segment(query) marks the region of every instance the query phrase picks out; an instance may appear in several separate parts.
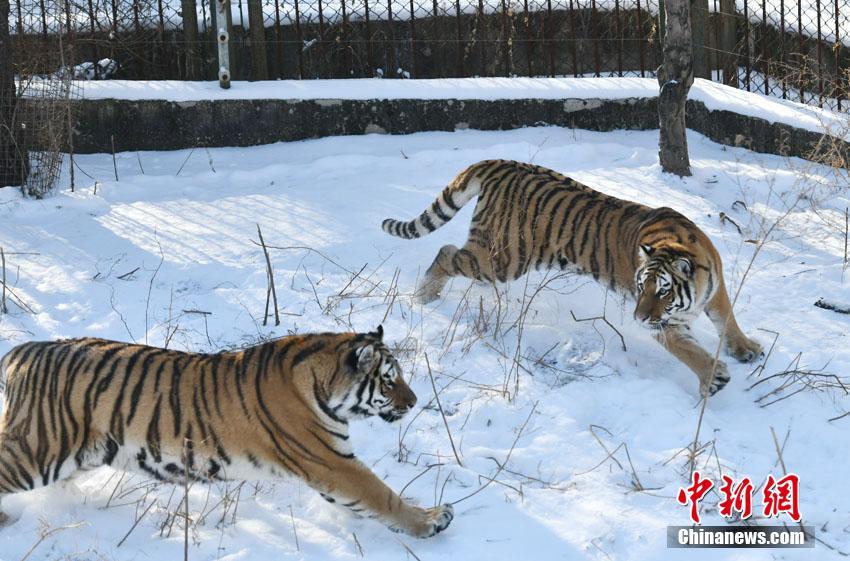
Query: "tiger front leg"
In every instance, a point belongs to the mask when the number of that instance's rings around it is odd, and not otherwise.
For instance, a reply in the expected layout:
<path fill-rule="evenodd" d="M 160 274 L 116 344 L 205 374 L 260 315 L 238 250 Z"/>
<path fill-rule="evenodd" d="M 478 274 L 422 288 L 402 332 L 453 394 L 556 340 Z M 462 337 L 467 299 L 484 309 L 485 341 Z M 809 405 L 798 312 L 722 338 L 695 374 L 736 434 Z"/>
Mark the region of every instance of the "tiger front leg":
<path fill-rule="evenodd" d="M 11 519 L 2 509 L 3 494 L 0 494 L 0 528 L 7 526 L 11 521 Z"/>
<path fill-rule="evenodd" d="M 408 504 L 402 499 L 370 470 L 357 459 L 346 460 L 342 466 L 336 466 L 323 472 L 319 479 L 310 483 L 328 501 L 345 507 L 359 516 L 364 516 L 377 519 L 394 531 L 402 531 L 419 538 L 425 538 L 433 536 L 447 528 L 454 517 L 452 505 L 446 504 L 433 508 L 425 509 Z"/>
<path fill-rule="evenodd" d="M 653 333 L 654 338 L 666 349 L 689 367 L 698 377 L 700 381 L 700 390 L 703 395 L 713 395 L 725 386 L 731 380 L 726 364 L 701 348 L 689 333 L 688 328 L 674 327 L 666 327 Z"/>
<path fill-rule="evenodd" d="M 715 295 L 706 306 L 705 311 L 723 341 L 725 351 L 741 362 L 751 362 L 761 357 L 763 353 L 762 346 L 757 342 L 747 337 L 739 327 L 736 320 L 724 286 L 721 285 Z"/>

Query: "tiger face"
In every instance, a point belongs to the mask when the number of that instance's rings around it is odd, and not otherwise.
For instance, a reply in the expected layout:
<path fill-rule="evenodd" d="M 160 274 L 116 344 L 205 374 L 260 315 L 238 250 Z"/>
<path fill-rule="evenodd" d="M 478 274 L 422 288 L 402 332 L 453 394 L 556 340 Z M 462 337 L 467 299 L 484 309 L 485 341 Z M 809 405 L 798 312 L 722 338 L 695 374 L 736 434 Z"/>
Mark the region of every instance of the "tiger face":
<path fill-rule="evenodd" d="M 368 334 L 354 349 L 349 356 L 347 378 L 332 408 L 337 414 L 347 419 L 377 416 L 388 422 L 393 422 L 402 418 L 416 403 L 417 397 L 404 380 L 400 366 L 382 340 L 384 330 L 380 326 L 377 331 Z"/>
<path fill-rule="evenodd" d="M 692 310 L 697 296 L 693 259 L 688 255 L 666 248 L 657 248 L 647 245 L 639 245 L 639 266 L 636 271 L 635 284 L 637 291 L 637 300 L 634 317 L 642 325 L 655 331 L 672 325 L 689 324 L 695 314 Z"/>

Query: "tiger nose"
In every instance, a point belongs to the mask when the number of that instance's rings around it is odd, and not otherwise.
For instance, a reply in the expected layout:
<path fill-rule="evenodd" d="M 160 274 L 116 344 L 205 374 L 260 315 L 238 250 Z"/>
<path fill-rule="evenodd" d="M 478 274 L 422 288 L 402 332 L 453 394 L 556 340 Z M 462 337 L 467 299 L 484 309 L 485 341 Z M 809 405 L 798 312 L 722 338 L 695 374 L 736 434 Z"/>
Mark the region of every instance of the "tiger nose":
<path fill-rule="evenodd" d="M 636 310 L 634 314 L 635 319 L 642 324 L 647 325 L 657 325 L 661 323 L 661 317 L 654 317 L 651 311 Z"/>
<path fill-rule="evenodd" d="M 403 396 L 403 402 L 406 406 L 408 410 L 413 408 L 416 404 L 417 400 L 415 393 L 411 390 L 407 389 Z"/>

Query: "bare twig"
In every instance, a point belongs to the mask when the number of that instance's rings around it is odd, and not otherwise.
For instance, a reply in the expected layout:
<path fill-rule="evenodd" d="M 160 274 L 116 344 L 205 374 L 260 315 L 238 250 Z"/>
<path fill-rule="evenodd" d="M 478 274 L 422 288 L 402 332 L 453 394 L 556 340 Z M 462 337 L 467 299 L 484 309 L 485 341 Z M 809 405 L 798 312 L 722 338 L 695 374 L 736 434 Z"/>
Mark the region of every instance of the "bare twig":
<path fill-rule="evenodd" d="M 115 182 L 119 181 L 118 173 L 117 168 L 116 155 L 114 141 L 114 135 L 110 135 L 112 154 L 112 158 L 114 174 Z"/>
<path fill-rule="evenodd" d="M 409 554 L 417 561 L 422 561 L 420 557 L 413 552 L 411 548 L 400 539 L 396 537 L 396 539 L 402 546 L 407 552 Z"/>
<path fill-rule="evenodd" d="M 352 533 L 352 534 L 354 541 L 356 550 L 358 554 L 361 558 L 365 557 L 365 552 L 356 535 L 356 533 Z"/>
<path fill-rule="evenodd" d="M 127 539 L 132 533 L 141 521 L 147 514 L 156 503 L 157 501 L 155 497 L 141 515 L 136 519 L 131 527 L 121 540 L 120 540 L 116 546 L 116 548 L 120 548 Z"/>
<path fill-rule="evenodd" d="M 180 167 L 177 171 L 174 177 L 178 176 L 192 155 L 195 149 L 194 146 L 190 151 L 186 158 L 183 162 Z"/>
<path fill-rule="evenodd" d="M 68 529 L 75 529 L 83 526 L 84 522 L 78 522 L 80 523 L 71 524 L 55 528 L 52 528 L 48 530 L 44 529 L 40 531 L 39 538 L 20 560 L 21 561 L 26 561 L 38 546 L 46 540 L 56 534 Z"/>
<path fill-rule="evenodd" d="M 268 250 L 263 238 L 260 226 L 261 225 L 257 224 L 258 237 L 265 256 L 267 276 L 267 291 L 263 323 L 264 327 L 268 323 L 270 298 L 273 302 L 275 321 L 275 326 L 280 326 L 280 319 L 276 294 L 273 271 Z"/>
<path fill-rule="evenodd" d="M 722 223 L 728 222 L 732 224 L 736 229 L 741 236 L 742 234 L 742 230 L 736 222 L 723 212 L 721 211 L 719 214 L 719 218 Z"/>
<path fill-rule="evenodd" d="M 500 465 L 495 474 L 483 485 L 471 493 L 463 497 L 452 502 L 451 504 L 455 505 L 474 496 L 479 493 L 491 484 L 498 476 L 507 464 L 514 450 L 519 439 L 522 435 L 527 425 L 536 409 L 538 402 L 535 402 L 531 410 L 523 423 L 520 427 L 514 440 L 508 452 L 504 461 Z"/>
<path fill-rule="evenodd" d="M 618 336 L 620 338 L 623 351 L 626 352 L 627 348 L 625 343 L 624 338 L 620 331 L 609 321 L 604 313 L 600 316 L 584 318 L 577 318 L 571 309 L 570 313 L 574 321 L 579 322 L 584 322 L 589 321 L 594 322 L 597 320 L 601 320 L 609 326 Z"/>
<path fill-rule="evenodd" d="M 158 246 L 160 254 L 160 260 L 152 274 L 149 283 L 145 307 L 145 344 L 149 343 L 148 342 L 149 309 L 150 306 L 151 296 L 155 280 L 164 261 L 164 253 L 161 244 L 156 236 L 156 232 L 153 233 Z"/>
<path fill-rule="evenodd" d="M 427 352 L 425 354 L 425 359 L 435 399 L 439 409 L 454 455 L 459 465 L 463 468 L 463 464 L 454 443 L 452 436 L 445 414 L 440 401 Z"/>
<path fill-rule="evenodd" d="M 289 506 L 291 521 L 292 528 L 297 551 L 300 552 L 300 546 L 297 533 L 292 505 L 290 504 Z"/>
<path fill-rule="evenodd" d="M 6 269 L 5 254 L 4 249 L 0 246 L 0 268 L 2 268 L 2 299 L 0 299 L 0 314 L 4 314 L 8 313 L 8 309 L 6 303 Z"/>
<path fill-rule="evenodd" d="M 183 482 L 184 492 L 184 561 L 188 561 L 189 545 L 189 525 L 190 521 L 189 510 L 189 472 L 191 468 L 188 459 L 188 448 L 191 444 L 187 438 L 184 438 L 183 451 L 183 462 L 184 478 Z"/>
<path fill-rule="evenodd" d="M 136 267 L 130 271 L 121 275 L 116 277 L 117 279 L 122 280 L 126 280 L 129 278 L 140 269 L 140 267 Z"/>
<path fill-rule="evenodd" d="M 836 421 L 837 420 L 850 416 L 850 411 L 849 411 L 842 414 L 832 418 L 828 419 L 828 422 Z"/>

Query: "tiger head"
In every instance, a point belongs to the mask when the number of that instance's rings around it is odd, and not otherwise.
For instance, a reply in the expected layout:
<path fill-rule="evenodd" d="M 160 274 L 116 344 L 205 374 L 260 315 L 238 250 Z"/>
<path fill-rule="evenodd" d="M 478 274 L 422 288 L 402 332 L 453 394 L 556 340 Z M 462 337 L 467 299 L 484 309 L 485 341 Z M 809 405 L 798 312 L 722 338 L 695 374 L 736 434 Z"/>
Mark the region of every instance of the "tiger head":
<path fill-rule="evenodd" d="M 653 329 L 661 329 L 668 326 L 688 322 L 691 316 L 697 313 L 694 304 L 701 296 L 695 276 L 695 264 L 693 256 L 685 252 L 682 248 L 656 247 L 640 244 L 639 249 L 639 264 L 635 276 L 635 284 L 637 291 L 637 302 L 634 314 L 635 319 L 644 326 Z"/>
<path fill-rule="evenodd" d="M 383 342 L 383 329 L 380 325 L 376 331 L 355 336 L 353 348 L 346 360 L 346 378 L 338 389 L 336 398 L 331 400 L 333 411 L 340 417 L 346 419 L 367 417 L 376 415 L 388 422 L 393 422 L 402 418 L 416 403 L 417 397 L 404 380 L 400 366 Z"/>

